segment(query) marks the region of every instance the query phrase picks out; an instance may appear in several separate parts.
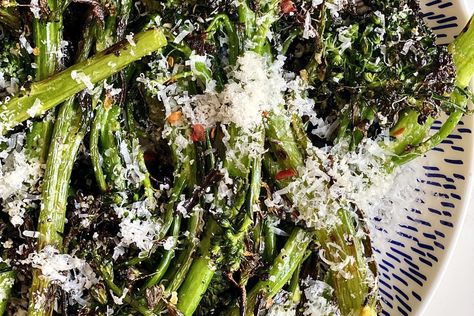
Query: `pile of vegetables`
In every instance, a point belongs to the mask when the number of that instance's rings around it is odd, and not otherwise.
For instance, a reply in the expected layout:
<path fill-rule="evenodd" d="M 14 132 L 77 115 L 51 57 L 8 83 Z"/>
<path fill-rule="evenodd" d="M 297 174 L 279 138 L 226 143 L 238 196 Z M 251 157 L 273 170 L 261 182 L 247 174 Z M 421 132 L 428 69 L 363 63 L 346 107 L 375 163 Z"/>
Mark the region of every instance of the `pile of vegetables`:
<path fill-rule="evenodd" d="M 0 243 L 0 312 L 8 315 L 27 311 L 28 315 L 160 315 L 376 315 L 380 310 L 376 264 L 372 256 L 366 205 L 377 202 L 369 192 L 400 170 L 400 166 L 426 153 L 450 134 L 468 110 L 469 82 L 474 73 L 474 22 L 448 47 L 436 46 L 434 34 L 422 22 L 416 0 L 373 0 L 355 3 L 347 0 L 227 0 L 207 1 L 183 0 L 70 0 L 2 1 L 0 8 Z M 448 118 L 434 134 L 430 127 L 442 113 Z"/>

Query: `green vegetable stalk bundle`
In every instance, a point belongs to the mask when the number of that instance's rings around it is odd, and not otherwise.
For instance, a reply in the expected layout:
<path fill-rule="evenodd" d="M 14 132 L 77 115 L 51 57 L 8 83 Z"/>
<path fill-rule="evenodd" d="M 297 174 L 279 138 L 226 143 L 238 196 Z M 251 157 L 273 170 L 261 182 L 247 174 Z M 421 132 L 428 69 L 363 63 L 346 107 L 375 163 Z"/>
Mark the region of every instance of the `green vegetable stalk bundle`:
<path fill-rule="evenodd" d="M 377 267 L 371 251 L 370 215 L 364 207 L 383 198 L 384 191 L 374 196 L 367 193 L 400 171 L 401 166 L 421 156 L 444 140 L 469 111 L 467 105 L 472 93 L 467 86 L 474 73 L 474 21 L 448 47 L 436 46 L 436 36 L 424 25 L 416 0 L 372 0 L 356 7 L 348 1 L 249 0 L 223 1 L 150 0 L 49 1 L 3 1 L 0 10 L 0 178 L 0 254 L 0 313 L 9 315 L 24 312 L 30 315 L 240 315 L 378 315 L 381 307 L 377 284 Z M 444 113 L 448 116 L 438 131 L 431 132 L 432 123 Z"/>

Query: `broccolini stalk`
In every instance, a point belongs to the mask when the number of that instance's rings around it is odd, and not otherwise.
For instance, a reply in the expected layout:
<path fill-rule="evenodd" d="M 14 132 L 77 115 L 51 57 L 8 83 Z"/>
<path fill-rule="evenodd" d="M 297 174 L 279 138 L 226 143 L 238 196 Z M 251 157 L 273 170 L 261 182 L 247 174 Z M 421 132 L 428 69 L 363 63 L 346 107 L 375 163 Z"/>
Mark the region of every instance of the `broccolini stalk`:
<path fill-rule="evenodd" d="M 376 271 L 370 271 L 370 267 L 367 261 L 366 251 L 364 248 L 363 238 L 356 237 L 356 230 L 352 213 L 342 208 L 338 213 L 338 217 L 341 222 L 335 228 L 328 230 L 318 230 L 316 233 L 316 239 L 321 245 L 322 250 L 321 255 L 330 262 L 339 263 L 348 258 L 353 258 L 353 261 L 349 263 L 339 271 L 332 270 L 328 272 L 330 283 L 334 289 L 339 309 L 343 315 L 363 315 L 362 310 L 371 311 L 374 315 L 378 309 L 377 302 L 377 284 L 371 284 L 370 279 Z M 336 244 L 340 249 L 331 248 L 331 243 Z M 375 276 L 372 281 L 376 282 Z"/>
<path fill-rule="evenodd" d="M 250 157 L 243 154 L 238 165 L 243 165 L 242 169 L 237 166 L 237 162 L 231 158 L 224 161 L 224 168 L 228 171 L 229 175 L 233 180 L 237 187 L 233 205 L 227 205 L 227 201 L 221 200 L 215 195 L 215 206 L 222 210 L 221 214 L 216 219 L 209 219 L 205 231 L 205 235 L 199 247 L 199 257 L 194 260 L 183 285 L 179 288 L 178 303 L 177 308 L 185 315 L 192 315 L 197 307 L 199 303 L 214 275 L 216 267 L 223 261 L 225 256 L 229 260 L 227 269 L 233 272 L 239 264 L 241 255 L 241 247 L 242 239 L 248 227 L 252 221 L 245 213 L 241 228 L 236 229 L 232 227 L 233 222 L 239 214 L 245 201 L 251 167 Z M 236 127 L 229 126 L 230 140 L 226 150 L 238 150 L 235 140 L 241 131 Z M 216 242 L 212 240 L 218 235 L 223 237 L 223 242 Z M 260 178 L 254 180 L 260 183 Z M 254 201 L 255 197 L 253 196 L 250 201 Z M 245 211 L 252 212 L 252 209 Z"/>
<path fill-rule="evenodd" d="M 58 0 L 47 0 L 47 10 L 52 13 L 50 14 L 33 19 L 33 34 L 35 45 L 38 52 L 35 56 L 35 63 L 37 64 L 36 73 L 36 79 L 40 81 L 45 79 L 58 71 L 60 67 L 61 59 L 59 55 L 61 51 L 61 44 L 63 31 L 62 14 L 62 3 Z"/>
<path fill-rule="evenodd" d="M 54 74 L 60 69 L 62 49 L 61 45 L 63 34 L 62 12 L 61 3 L 56 0 L 49 0 L 46 5 L 51 14 L 47 17 L 42 16 L 33 18 L 33 35 L 36 52 L 35 56 L 36 70 L 36 81 L 41 81 Z M 29 141 L 30 154 L 39 157 L 40 163 L 46 163 L 50 139 L 53 129 L 53 122 L 48 119 L 42 121 L 34 122 L 32 129 L 27 135 L 27 141 Z"/>
<path fill-rule="evenodd" d="M 46 163 L 49 147 L 51 137 L 53 129 L 53 125 L 51 121 L 45 120 L 43 121 L 38 121 L 33 123 L 31 130 L 27 132 L 26 139 L 26 147 L 28 157 L 32 158 L 34 157 L 39 159 L 39 162 L 43 164 Z"/>
<path fill-rule="evenodd" d="M 179 147 L 177 138 L 190 139 L 190 131 L 188 127 L 179 126 L 181 121 L 170 123 L 171 132 L 168 137 L 175 166 L 175 178 L 170 200 L 167 205 L 163 220 L 163 224 L 158 236 L 161 240 L 171 227 L 171 235 L 167 238 L 172 238 L 173 245 L 169 249 L 165 250 L 153 276 L 145 283 L 145 288 L 149 288 L 159 283 L 167 271 L 175 254 L 175 249 L 177 245 L 180 229 L 182 215 L 176 212 L 176 208 L 183 192 L 192 192 L 196 183 L 196 155 L 194 143 L 188 143 L 184 149 Z"/>
<path fill-rule="evenodd" d="M 463 89 L 468 86 L 473 76 L 474 70 L 474 17 L 467 27 L 466 31 L 457 37 L 455 41 L 449 45 L 449 51 L 452 53 L 455 65 L 456 65 L 456 82 L 459 87 Z"/>
<path fill-rule="evenodd" d="M 234 25 L 226 14 L 219 14 L 213 19 L 206 31 L 208 35 L 209 39 L 213 39 L 214 34 L 221 26 L 225 31 L 225 32 L 229 37 L 229 52 L 228 50 L 229 58 L 229 64 L 233 65 L 236 63 L 239 53 L 239 39 Z"/>
<path fill-rule="evenodd" d="M 255 307 L 259 299 L 268 299 L 276 295 L 279 291 L 290 279 L 305 256 L 305 252 L 312 239 L 312 234 L 303 229 L 296 227 L 291 233 L 281 251 L 272 264 L 268 271 L 268 276 L 263 280 L 259 280 L 258 282 L 247 295 L 246 310 L 246 315 L 254 315 Z M 240 315 L 240 311 L 238 307 L 234 307 L 228 311 L 227 315 L 235 316 Z"/>
<path fill-rule="evenodd" d="M 263 257 L 266 262 L 273 262 L 277 254 L 276 251 L 277 251 L 276 246 L 276 237 L 275 233 L 271 230 L 269 220 L 268 218 L 264 220 L 263 226 L 264 246 L 263 253 Z"/>
<path fill-rule="evenodd" d="M 189 235 L 185 242 L 184 249 L 180 253 L 173 268 L 167 272 L 168 277 L 165 276 L 165 279 L 170 280 L 166 287 L 165 292 L 167 294 L 177 291 L 178 289 L 184 281 L 188 271 L 193 261 L 193 255 L 198 245 L 196 239 L 202 227 L 201 223 L 202 219 L 202 210 L 198 209 L 194 209 L 189 221 L 188 228 Z"/>
<path fill-rule="evenodd" d="M 182 283 L 183 283 L 194 260 L 193 254 L 195 253 L 199 245 L 197 238 L 202 230 L 205 223 L 202 223 L 203 211 L 200 207 L 195 207 L 188 224 L 188 231 L 189 233 L 184 244 L 184 248 L 180 253 L 172 269 L 167 272 L 168 277 L 165 277 L 169 282 L 165 290 L 165 296 L 166 296 L 178 290 Z M 209 154 L 208 160 L 208 170 L 215 170 L 215 163 L 213 154 Z M 206 148 L 211 151 L 212 147 L 210 141 L 209 132 L 206 132 Z M 208 183 L 200 184 L 206 186 L 213 184 L 212 183 L 217 179 L 208 179 L 207 176 L 204 181 Z M 220 177 L 222 175 L 215 173 L 216 178 Z"/>
<path fill-rule="evenodd" d="M 118 191 L 123 191 L 126 186 L 125 180 L 123 176 L 123 167 L 121 162 L 120 153 L 115 135 L 120 134 L 121 128 L 119 120 L 121 109 L 108 91 L 103 92 L 102 104 L 96 110 L 95 116 L 90 135 L 89 141 L 89 145 L 93 167 L 99 189 L 104 193 L 111 188 Z M 104 24 L 104 28 L 95 28 L 97 36 L 96 45 L 96 51 L 103 51 L 109 48 L 123 38 L 131 7 L 131 2 L 127 0 L 122 1 L 115 1 L 111 4 L 114 8 L 106 18 Z"/>
<path fill-rule="evenodd" d="M 51 143 L 45 173 L 42 194 L 42 206 L 39 217 L 38 229 L 39 235 L 37 247 L 39 251 L 49 245 L 61 251 L 62 246 L 66 207 L 70 177 L 72 169 L 79 147 L 86 132 L 88 112 L 83 113 L 82 106 L 75 98 L 71 98 L 61 107 L 56 120 L 53 133 L 53 142 Z M 35 269 L 33 275 L 29 307 L 29 315 L 51 315 L 53 311 L 53 305 L 50 299 L 54 298 L 51 292 L 52 288 L 49 280 L 41 275 L 40 271 Z"/>
<path fill-rule="evenodd" d="M 416 146 L 406 146 L 403 151 L 398 152 L 394 151 L 397 155 L 393 160 L 394 165 L 401 165 L 410 161 L 424 154 L 441 143 L 456 127 L 466 111 L 468 99 L 463 90 L 468 89 L 470 81 L 474 75 L 474 20 L 473 18 L 467 27 L 466 31 L 459 35 L 454 42 L 449 45 L 448 49 L 452 54 L 456 70 L 456 87 L 450 98 L 450 102 L 456 106 L 456 109 L 451 112 L 446 120 L 438 131 L 433 135 L 424 140 L 429 131 L 426 127 L 432 125 L 433 119 L 429 117 L 426 123 L 422 125 L 418 125 L 417 129 L 425 128 L 426 132 Z M 403 131 L 402 136 L 404 140 L 410 132 L 406 133 L 408 126 L 404 125 L 402 119 L 402 124 L 398 123 L 397 131 Z M 416 114 L 408 112 L 407 116 Z M 412 126 L 418 123 L 410 123 Z"/>
<path fill-rule="evenodd" d="M 37 243 L 38 252 L 50 245 L 61 252 L 63 245 L 62 235 L 64 230 L 67 199 L 70 177 L 76 156 L 87 129 L 89 117 L 88 109 L 83 107 L 87 102 L 84 95 L 80 98 L 70 98 L 61 107 L 55 122 L 49 152 L 47 159 L 42 192 L 42 203 L 39 216 L 38 229 L 40 234 Z M 37 316 L 44 315 L 52 315 L 53 311 L 54 287 L 46 277 L 42 276 L 40 270 L 34 269 L 32 285 L 30 291 L 30 297 L 28 314 Z M 90 51 L 91 45 L 85 45 L 78 56 L 79 62 L 86 59 Z M 88 26 L 85 33 L 85 41 L 90 43 L 92 35 Z"/>
<path fill-rule="evenodd" d="M 15 281 L 15 273 L 12 271 L 4 271 L 0 273 L 0 315 L 3 315 L 5 313 L 11 293 L 11 290 L 13 285 Z"/>
<path fill-rule="evenodd" d="M 94 170 L 96 180 L 98 187 L 101 192 L 107 192 L 107 184 L 101 162 L 101 155 L 99 149 L 99 140 L 101 136 L 101 132 L 107 121 L 107 116 L 108 112 L 105 108 L 105 105 L 100 105 L 96 110 L 89 137 L 89 148 L 91 156 L 91 160 Z"/>
<path fill-rule="evenodd" d="M 192 315 L 199 304 L 203 295 L 206 291 L 214 275 L 217 262 L 212 258 L 221 258 L 220 254 L 221 250 L 218 244 L 214 242 L 213 243 L 214 233 L 218 231 L 219 227 L 217 223 L 214 219 L 210 218 L 207 222 L 204 235 L 199 246 L 199 257 L 194 259 L 186 277 L 184 282 L 179 289 L 178 303 L 177 306 L 181 313 L 186 316 Z"/>
<path fill-rule="evenodd" d="M 1 134 L 5 134 L 10 129 L 31 117 L 36 116 L 54 107 L 73 95 L 107 78 L 116 73 L 131 63 L 145 56 L 166 46 L 167 42 L 161 30 L 157 29 L 152 29 L 135 35 L 132 43 L 122 41 L 111 47 L 105 51 L 98 53 L 89 59 L 72 66 L 54 76 L 39 82 L 32 84 L 26 92 L 22 92 L 0 107 L 0 124 Z"/>
<path fill-rule="evenodd" d="M 181 215 L 174 215 L 173 222 L 171 228 L 171 236 L 167 237 L 172 239 L 173 243 L 170 248 L 164 251 L 159 263 L 155 270 L 153 276 L 149 279 L 145 285 L 145 288 L 149 288 L 155 285 L 160 281 L 167 271 L 175 254 L 175 249 L 177 245 L 180 231 L 181 219 Z"/>
<path fill-rule="evenodd" d="M 145 306 L 144 306 L 139 302 L 133 299 L 129 294 L 123 295 L 124 293 L 122 289 L 114 283 L 114 274 L 112 265 L 108 263 L 99 263 L 99 268 L 98 270 L 103 279 L 104 279 L 107 286 L 117 297 L 123 297 L 123 302 L 131 306 L 137 312 L 144 316 L 155 316 L 156 314 L 151 311 Z"/>

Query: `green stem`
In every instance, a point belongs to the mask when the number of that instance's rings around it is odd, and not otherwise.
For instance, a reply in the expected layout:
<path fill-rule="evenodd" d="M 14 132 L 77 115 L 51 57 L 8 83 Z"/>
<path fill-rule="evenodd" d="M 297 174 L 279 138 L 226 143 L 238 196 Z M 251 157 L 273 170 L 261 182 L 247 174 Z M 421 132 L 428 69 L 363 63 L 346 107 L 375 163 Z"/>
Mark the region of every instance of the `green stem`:
<path fill-rule="evenodd" d="M 15 281 L 15 273 L 12 271 L 5 271 L 0 273 L 0 293 L 2 294 L 0 297 L 0 315 L 4 315 L 4 314 L 6 310 L 11 293 L 11 290 L 13 285 Z"/>
<path fill-rule="evenodd" d="M 302 293 L 299 285 L 300 279 L 300 275 L 301 267 L 305 259 L 304 257 L 300 262 L 293 274 L 291 278 L 290 283 L 288 288 L 288 292 L 291 293 L 291 298 L 292 302 L 296 304 L 300 302 Z"/>
<path fill-rule="evenodd" d="M 75 94 L 85 89 L 87 85 L 82 81 L 73 79 L 71 75 L 73 72 L 83 78 L 88 78 L 93 85 L 109 77 L 124 68 L 129 64 L 147 55 L 164 47 L 167 43 L 166 39 L 160 29 L 153 29 L 138 34 L 134 36 L 134 46 L 126 41 L 120 42 L 106 50 L 97 54 L 86 61 L 74 65 L 52 77 L 36 83 L 33 83 L 27 91 L 19 94 L 0 107 L 0 129 L 1 134 L 6 133 L 10 128 L 14 127 L 32 116 L 36 116 L 59 104 Z M 38 107 L 35 107 L 33 112 L 31 109 L 35 102 Z"/>
<path fill-rule="evenodd" d="M 53 122 L 46 120 L 44 121 L 38 121 L 33 123 L 31 130 L 27 133 L 26 138 L 26 147 L 28 157 L 37 157 L 40 163 L 42 164 L 46 163 L 52 133 L 53 129 Z"/>
<path fill-rule="evenodd" d="M 42 202 L 38 222 L 38 230 L 40 234 L 37 244 L 37 248 L 40 252 L 44 247 L 49 246 L 61 251 L 63 247 L 63 240 L 62 235 L 64 231 L 66 208 L 70 177 L 76 156 L 86 131 L 87 109 L 82 109 L 79 100 L 70 97 L 61 107 L 55 122 L 46 162 L 42 191 Z M 48 279 L 41 275 L 40 270 L 34 268 L 28 311 L 28 315 L 53 315 L 53 305 L 50 301 L 55 295 L 50 295 L 54 288 Z M 41 56 L 41 67 L 37 75 L 40 80 L 42 76 L 47 76 L 56 70 L 55 66 L 57 61 L 47 59 L 48 55 Z M 78 61 L 85 60 L 90 51 L 91 36 L 89 27 L 86 28 L 84 43 L 78 56 Z M 52 26 L 48 24 L 44 25 L 39 24 L 37 41 L 42 41 L 42 36 L 46 36 L 40 28 L 58 30 L 59 25 Z M 45 305 L 41 310 L 37 308 L 37 303 Z M 58 5 L 51 1 L 50 5 Z M 52 49 L 53 45 L 44 49 Z M 56 6 L 56 10 L 61 11 Z"/>
<path fill-rule="evenodd" d="M 70 177 L 76 156 L 83 138 L 86 131 L 83 126 L 81 107 L 73 97 L 61 107 L 56 120 L 52 138 L 54 141 L 51 146 L 47 161 L 42 192 L 42 207 L 39 215 L 38 230 L 40 234 L 38 239 L 37 246 L 38 250 L 42 250 L 45 246 L 51 246 L 61 251 L 62 247 L 66 208 Z M 48 302 L 48 294 L 51 289 L 50 281 L 41 276 L 40 270 L 35 269 L 33 272 L 33 279 L 31 290 L 29 309 L 29 315 L 51 315 L 53 311 L 53 304 L 45 303 Z M 44 308 L 38 309 L 38 301 Z"/>
<path fill-rule="evenodd" d="M 276 255 L 276 236 L 270 228 L 269 224 L 267 220 L 265 220 L 263 228 L 264 240 L 264 249 L 263 256 L 264 260 L 268 262 L 272 262 L 274 259 Z"/>
<path fill-rule="evenodd" d="M 103 125 L 101 125 L 100 135 L 99 138 L 102 151 L 103 172 L 105 173 L 107 187 L 112 188 L 117 191 L 123 191 L 126 187 L 126 182 L 124 176 L 122 161 L 116 135 L 121 133 L 120 117 L 121 109 L 119 106 L 114 104 L 111 108 L 106 109 L 102 106 L 97 110 L 106 112 L 103 115 Z M 102 115 L 102 113 L 98 113 L 98 115 Z"/>
<path fill-rule="evenodd" d="M 102 158 L 99 149 L 99 140 L 102 129 L 106 122 L 106 110 L 103 105 L 102 105 L 97 108 L 93 123 L 91 129 L 89 141 L 89 146 L 92 164 L 97 184 L 101 192 L 107 192 L 107 186 L 105 176 L 102 167 Z"/>
<path fill-rule="evenodd" d="M 312 239 L 312 233 L 298 227 L 296 227 L 289 236 L 282 250 L 273 263 L 269 270 L 266 278 L 258 281 L 258 282 L 247 295 L 246 315 L 252 315 L 258 298 L 260 294 L 263 294 L 265 300 L 271 298 L 289 281 L 302 260 L 305 256 L 306 249 L 311 241 Z M 239 307 L 234 306 L 225 314 L 231 316 L 236 316 L 240 315 Z"/>
<path fill-rule="evenodd" d="M 356 230 L 353 222 L 354 220 L 350 211 L 341 209 L 338 213 L 338 217 L 341 223 L 331 230 L 318 230 L 316 233 L 316 238 L 322 249 L 321 256 L 331 262 L 338 264 L 350 257 L 351 261 L 346 265 L 336 271 L 330 270 L 330 280 L 342 315 L 360 315 L 361 310 L 366 306 L 367 302 L 372 302 L 373 298 L 369 296 L 371 289 L 367 281 L 369 270 L 366 260 L 365 253 L 361 239 L 356 237 Z M 337 244 L 337 249 L 331 245 Z M 350 243 L 347 238 L 351 238 Z"/>
<path fill-rule="evenodd" d="M 222 25 L 229 39 L 229 49 L 228 53 L 229 57 L 229 64 L 233 66 L 236 62 L 239 54 L 240 45 L 239 47 L 239 40 L 235 26 L 229 19 L 228 15 L 224 14 L 217 14 L 214 18 L 209 26 L 208 25 L 207 32 L 211 38 L 218 28 Z"/>
<path fill-rule="evenodd" d="M 62 30 L 63 29 L 61 5 L 60 1 L 56 0 L 48 0 L 47 2 L 51 15 L 47 19 L 43 18 L 33 18 L 33 34 L 35 45 L 38 50 L 38 54 L 35 55 L 35 63 L 37 64 L 36 73 L 36 78 L 38 81 L 43 80 L 55 73 L 60 68 L 60 60 L 58 54 L 61 50 Z"/>
<path fill-rule="evenodd" d="M 466 31 L 457 37 L 457 38 L 454 42 L 450 44 L 449 49 L 452 54 L 454 62 L 456 66 L 457 74 L 456 82 L 459 87 L 463 88 L 468 86 L 473 76 L 474 72 L 474 19 L 471 20 Z"/>
<path fill-rule="evenodd" d="M 52 11 L 52 15 L 58 15 L 53 19 L 40 19 L 34 18 L 32 23 L 34 44 L 39 53 L 35 55 L 35 62 L 37 66 L 36 71 L 36 81 L 40 81 L 52 75 L 59 69 L 60 59 L 58 54 L 61 50 L 62 30 L 63 26 L 62 21 L 62 16 L 58 1 L 54 0 L 48 1 L 48 9 Z M 46 162 L 52 132 L 54 123 L 47 119 L 43 121 L 34 122 L 31 130 L 27 134 L 27 140 L 30 158 L 37 157 L 42 164 Z"/>
<path fill-rule="evenodd" d="M 297 37 L 301 34 L 301 30 L 297 28 L 296 28 L 292 30 L 288 36 L 284 41 L 282 45 L 282 49 L 280 53 L 283 55 L 286 55 L 291 45 Z"/>
<path fill-rule="evenodd" d="M 381 146 L 385 148 L 387 151 L 396 155 L 400 155 L 404 153 L 406 149 L 420 144 L 424 139 L 429 131 L 430 128 L 434 121 L 433 117 L 428 117 L 423 125 L 418 123 L 420 114 L 417 110 L 409 110 L 401 113 L 397 122 L 391 129 L 390 136 L 394 138 L 389 144 L 381 143 Z"/>
<path fill-rule="evenodd" d="M 218 224 L 212 218 L 208 220 L 205 235 L 201 241 L 199 249 L 200 249 L 200 256 L 194 260 L 184 282 L 179 289 L 177 306 L 179 311 L 185 316 L 191 316 L 200 303 L 202 297 L 206 291 L 215 273 L 216 267 L 216 262 L 212 259 L 217 257 L 220 250 L 218 246 L 213 246 L 212 240 L 219 230 Z"/>
<path fill-rule="evenodd" d="M 160 263 L 156 270 L 154 274 L 146 283 L 144 288 L 148 288 L 152 287 L 161 281 L 162 277 L 164 276 L 167 271 L 172 260 L 175 254 L 175 250 L 178 240 L 180 229 L 181 220 L 181 216 L 175 215 L 173 223 L 173 227 L 171 236 L 167 238 L 173 238 L 173 244 L 169 250 L 165 250 L 160 261 Z"/>
<path fill-rule="evenodd" d="M 135 300 L 129 295 L 127 294 L 123 296 L 123 290 L 119 287 L 113 282 L 113 278 L 111 275 L 113 272 L 112 268 L 106 265 L 100 265 L 98 270 L 108 287 L 115 295 L 119 297 L 123 297 L 123 303 L 124 302 L 129 305 L 134 309 L 141 314 L 145 316 L 154 316 L 157 315 L 145 307 L 139 302 Z"/>
<path fill-rule="evenodd" d="M 193 261 L 193 255 L 197 247 L 198 241 L 197 243 L 196 239 L 201 228 L 202 211 L 198 209 L 193 211 L 193 213 L 190 218 L 188 227 L 189 235 L 186 240 L 186 244 L 184 249 L 181 252 L 173 268 L 169 273 L 170 277 L 166 279 L 170 280 L 170 281 L 166 288 L 165 293 L 171 293 L 177 291 L 180 286 L 184 281 Z"/>
<path fill-rule="evenodd" d="M 441 143 L 445 138 L 451 134 L 458 124 L 464 115 L 464 111 L 457 110 L 452 113 L 449 116 L 438 131 L 433 135 L 419 145 L 406 152 L 399 156 L 393 158 L 392 160 L 395 165 L 401 165 L 406 163 L 416 158 L 421 156 L 427 152 Z"/>
<path fill-rule="evenodd" d="M 254 33 L 255 28 L 256 18 L 255 12 L 251 10 L 249 5 L 246 0 L 238 0 L 238 12 L 239 22 L 244 25 L 244 33 L 246 38 L 249 39 L 251 38 L 253 33 Z"/>

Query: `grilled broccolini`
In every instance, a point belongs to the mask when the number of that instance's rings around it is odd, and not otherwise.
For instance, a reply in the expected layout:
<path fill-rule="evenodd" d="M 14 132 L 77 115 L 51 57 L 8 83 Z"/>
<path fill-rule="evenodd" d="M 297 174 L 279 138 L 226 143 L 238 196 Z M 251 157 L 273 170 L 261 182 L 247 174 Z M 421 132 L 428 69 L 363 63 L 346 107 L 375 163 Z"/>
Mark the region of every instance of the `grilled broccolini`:
<path fill-rule="evenodd" d="M 50 1 L 6 1 L 0 9 L 0 129 L 0 175 L 6 184 L 0 184 L 2 254 L 0 311 L 12 314 L 26 309 L 29 315 L 75 314 L 268 315 L 376 315 L 380 310 L 376 265 L 371 253 L 369 220 L 365 202 L 376 203 L 382 196 L 364 196 L 365 192 L 381 183 L 404 164 L 426 153 L 448 136 L 468 110 L 468 84 L 474 72 L 474 21 L 449 47 L 436 46 L 434 35 L 423 23 L 415 0 L 372 0 L 356 5 L 350 1 L 255 0 L 219 1 Z M 430 134 L 431 125 L 443 113 L 449 117 L 436 133 Z"/>

